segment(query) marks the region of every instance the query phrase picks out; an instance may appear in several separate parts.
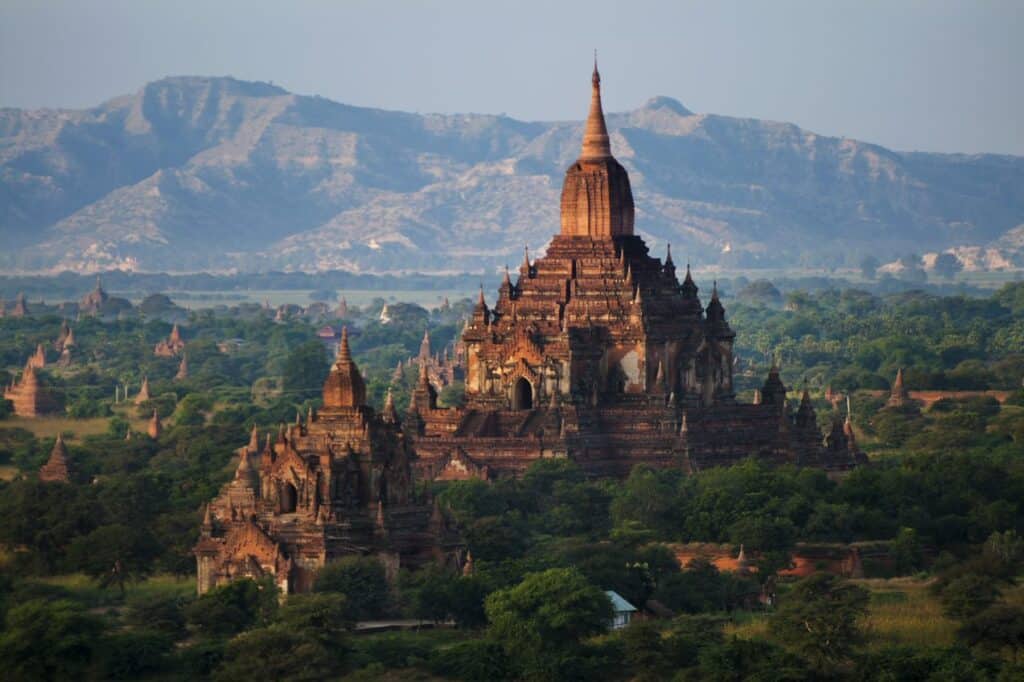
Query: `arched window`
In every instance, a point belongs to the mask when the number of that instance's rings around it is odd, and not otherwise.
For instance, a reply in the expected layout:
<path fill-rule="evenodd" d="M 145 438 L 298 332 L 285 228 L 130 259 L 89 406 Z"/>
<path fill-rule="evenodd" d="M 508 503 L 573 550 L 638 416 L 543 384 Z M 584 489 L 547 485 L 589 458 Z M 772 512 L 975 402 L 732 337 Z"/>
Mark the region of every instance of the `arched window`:
<path fill-rule="evenodd" d="M 518 410 L 528 410 L 533 408 L 533 391 L 532 386 L 527 379 L 521 377 L 514 383 L 513 394 L 513 409 Z"/>
<path fill-rule="evenodd" d="M 281 513 L 292 513 L 296 511 L 297 505 L 297 489 L 290 483 L 285 483 L 282 488 L 281 493 Z"/>

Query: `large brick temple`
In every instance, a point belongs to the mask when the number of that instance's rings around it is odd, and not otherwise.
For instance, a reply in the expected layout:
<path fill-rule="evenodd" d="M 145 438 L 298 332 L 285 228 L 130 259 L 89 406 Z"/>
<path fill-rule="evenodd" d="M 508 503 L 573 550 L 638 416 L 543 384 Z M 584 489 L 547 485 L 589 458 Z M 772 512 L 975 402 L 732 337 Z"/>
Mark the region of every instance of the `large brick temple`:
<path fill-rule="evenodd" d="M 268 437 L 262 449 L 254 427 L 249 444 L 239 449 L 235 477 L 206 508 L 200 540 L 195 547 L 198 592 L 203 593 L 234 578 L 272 576 L 283 593 L 309 591 L 317 570 L 327 562 L 348 555 L 371 555 L 379 557 L 392 574 L 401 566 L 414 566 L 433 561 L 461 563 L 460 539 L 447 528 L 439 509 L 414 495 L 410 446 L 390 399 L 380 415 L 367 405 L 364 381 L 350 354 L 347 332 L 343 333 L 336 360 L 323 387 L 323 409 L 280 430 L 275 440 Z"/>
<path fill-rule="evenodd" d="M 524 258 L 515 281 L 507 274 L 492 309 L 487 306 L 482 292 L 462 337 L 466 366 L 464 408 L 440 409 L 427 372 L 421 372 L 407 416 L 407 430 L 415 433 L 416 469 L 425 478 L 489 477 L 522 473 L 535 459 L 568 456 L 593 475 L 625 476 L 638 462 L 663 467 L 678 466 L 689 472 L 753 456 L 834 470 L 850 469 L 862 459 L 848 425 L 837 424 L 824 439 L 806 394 L 795 414 L 787 407 L 786 390 L 775 370 L 770 373 L 755 404 L 739 403 L 733 387 L 733 333 L 715 289 L 705 307 L 688 267 L 680 284 L 670 252 L 664 262 L 651 256 L 643 240 L 634 233 L 634 202 L 627 170 L 613 157 L 602 109 L 599 72 L 594 67 L 590 108 L 579 158 L 566 171 L 561 198 L 561 229 L 540 259 Z"/>
<path fill-rule="evenodd" d="M 862 461 L 849 423 L 836 423 L 824 438 L 806 392 L 797 410 L 790 410 L 778 371 L 771 370 L 754 404 L 739 403 L 733 387 L 733 334 L 714 288 L 705 307 L 687 268 L 680 284 L 670 255 L 662 263 L 634 232 L 634 203 L 628 173 L 613 157 L 601 105 L 599 74 L 595 65 L 591 103 L 580 157 L 566 172 L 561 201 L 561 228 L 541 258 L 523 261 L 515 282 L 506 275 L 493 308 L 487 306 L 482 291 L 456 354 L 465 382 L 465 407 L 437 407 L 437 367 L 432 365 L 427 338 L 419 357 L 419 379 L 404 419 L 399 418 L 390 396 L 380 415 L 366 404 L 366 389 L 343 334 L 337 357 L 323 390 L 323 409 L 281 431 L 261 448 L 255 430 L 249 445 L 239 449 L 236 476 L 208 507 L 196 551 L 199 592 L 237 577 L 271 575 L 285 592 L 309 590 L 318 567 L 347 554 L 375 554 L 392 568 L 438 560 L 459 563 L 464 559 L 458 538 L 448 530 L 438 509 L 414 494 L 413 480 L 450 480 L 518 475 L 539 458 L 575 459 L 590 475 L 624 476 L 639 463 L 691 472 L 753 456 L 843 472 Z"/>

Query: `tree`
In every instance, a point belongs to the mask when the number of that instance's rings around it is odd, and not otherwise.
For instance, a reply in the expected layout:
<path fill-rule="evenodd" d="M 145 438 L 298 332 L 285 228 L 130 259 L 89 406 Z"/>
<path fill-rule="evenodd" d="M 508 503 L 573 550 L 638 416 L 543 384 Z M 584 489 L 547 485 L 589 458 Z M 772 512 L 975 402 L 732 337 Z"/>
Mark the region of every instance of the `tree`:
<path fill-rule="evenodd" d="M 171 637 L 164 633 L 142 627 L 113 633 L 104 639 L 99 649 L 95 675 L 97 679 L 122 680 L 130 680 L 143 679 L 165 667 L 175 644 Z"/>
<path fill-rule="evenodd" d="M 871 255 L 866 255 L 860 262 L 860 269 L 863 278 L 869 280 L 874 280 L 876 276 L 877 270 L 880 264 L 877 258 Z"/>
<path fill-rule="evenodd" d="M 190 626 L 201 634 L 209 636 L 225 636 L 235 634 L 255 625 L 267 622 L 277 607 L 277 590 L 270 579 L 256 581 L 245 577 L 215 588 L 194 601 L 185 608 L 186 619 Z"/>
<path fill-rule="evenodd" d="M 997 679 L 996 662 L 990 659 L 982 661 L 971 656 L 970 650 L 960 647 L 952 647 L 947 649 L 900 646 L 888 646 L 879 650 L 868 652 L 858 658 L 855 674 L 852 679 L 867 681 L 948 680 L 978 681 Z"/>
<path fill-rule="evenodd" d="M 383 612 L 388 600 L 389 589 L 383 565 L 374 557 L 350 556 L 329 563 L 319 570 L 313 587 L 316 592 L 331 592 L 344 594 L 347 598 L 351 616 L 357 620 L 363 620 L 379 616 Z"/>
<path fill-rule="evenodd" d="M 627 662 L 636 675 L 635 680 L 659 680 L 664 679 L 669 666 L 659 627 L 649 622 L 635 621 L 621 632 L 621 637 Z"/>
<path fill-rule="evenodd" d="M 338 300 L 338 291 L 331 289 L 318 289 L 311 291 L 308 295 L 309 299 L 313 301 L 319 301 L 332 302 Z"/>
<path fill-rule="evenodd" d="M 403 572 L 400 581 L 402 599 L 414 618 L 436 622 L 445 620 L 451 612 L 451 604 L 455 589 L 455 576 L 435 564 L 414 572 Z"/>
<path fill-rule="evenodd" d="M 1007 604 L 997 604 L 971 617 L 958 631 L 958 637 L 966 643 L 994 653 L 1009 652 L 1016 663 L 1019 653 L 1024 646 L 1024 610 L 1018 606 Z"/>
<path fill-rule="evenodd" d="M 696 557 L 688 562 L 685 570 L 679 573 L 669 575 L 659 582 L 654 598 L 674 610 L 690 613 L 724 610 L 728 607 L 728 583 L 730 579 L 722 574 L 713 563 L 703 557 Z"/>
<path fill-rule="evenodd" d="M 465 403 L 464 383 L 460 382 L 456 382 L 442 388 L 438 397 L 440 405 L 447 407 L 463 407 Z"/>
<path fill-rule="evenodd" d="M 434 674 L 449 678 L 486 682 L 493 680 L 512 679 L 509 660 L 501 646 L 485 639 L 472 639 L 435 650 L 429 661 L 430 669 Z"/>
<path fill-rule="evenodd" d="M 474 575 L 457 577 L 452 586 L 452 591 L 450 595 L 449 610 L 451 616 L 460 628 L 478 628 L 486 625 L 487 621 L 484 609 L 484 601 L 490 590 L 482 579 Z"/>
<path fill-rule="evenodd" d="M 762 680 L 776 682 L 795 682 L 814 679 L 807 670 L 804 662 L 778 645 L 762 640 L 745 640 L 733 637 L 724 643 L 706 647 L 700 653 L 697 679 L 715 682 L 738 682 L 750 680 Z"/>
<path fill-rule="evenodd" d="M 282 389 L 287 397 L 297 402 L 315 397 L 320 393 L 330 368 L 327 361 L 325 348 L 319 340 L 311 340 L 297 347 L 288 355 L 282 370 Z"/>
<path fill-rule="evenodd" d="M 894 563 L 898 571 L 902 574 L 910 573 L 920 568 L 922 561 L 922 551 L 917 533 L 914 529 L 905 527 L 900 529 L 899 533 L 890 545 L 890 552 Z"/>
<path fill-rule="evenodd" d="M 724 617 L 706 616 L 683 616 L 675 618 L 671 624 L 664 642 L 664 650 L 672 665 L 679 668 L 688 668 L 696 665 L 702 651 L 719 646 L 723 643 L 723 627 L 727 621 Z"/>
<path fill-rule="evenodd" d="M 339 652 L 328 649 L 317 637 L 306 630 L 294 630 L 281 623 L 245 632 L 229 642 L 224 660 L 213 678 L 219 682 L 250 682 L 254 680 L 271 680 L 314 681 L 332 678 L 339 675 L 342 661 Z"/>
<path fill-rule="evenodd" d="M 464 531 L 470 549 L 477 560 L 497 561 L 521 556 L 527 547 L 528 534 L 524 524 L 518 514 L 507 513 L 499 516 L 483 517 L 472 522 Z"/>
<path fill-rule="evenodd" d="M 761 514 L 744 515 L 729 527 L 729 536 L 732 543 L 760 552 L 757 559 L 758 577 L 763 581 L 781 571 L 792 567 L 791 550 L 795 542 L 796 528 L 788 518 Z"/>
<path fill-rule="evenodd" d="M 518 585 L 491 593 L 484 604 L 489 623 L 489 635 L 503 646 L 508 656 L 518 662 L 526 678 L 557 678 L 560 669 L 578 655 L 582 639 L 606 631 L 613 616 L 611 602 L 605 593 L 591 584 L 577 570 L 561 568 L 530 574 Z"/>
<path fill-rule="evenodd" d="M 933 268 L 938 275 L 947 279 L 951 279 L 959 272 L 963 269 L 963 265 L 959 259 L 953 254 L 949 253 L 941 253 L 936 257 Z"/>
<path fill-rule="evenodd" d="M 826 573 L 816 573 L 798 582 L 780 601 L 780 606 L 771 619 L 772 626 L 779 639 L 809 661 L 819 670 L 825 671 L 850 656 L 863 637 L 858 622 L 866 612 L 869 596 L 866 590 Z"/>
<path fill-rule="evenodd" d="M 494 485 L 477 479 L 449 483 L 438 496 L 438 502 L 445 511 L 450 512 L 453 518 L 460 524 L 467 525 L 480 518 L 501 515 L 508 507 L 506 501 Z"/>
<path fill-rule="evenodd" d="M 114 524 L 98 528 L 86 535 L 77 537 L 70 545 L 68 551 L 68 562 L 97 579 L 103 587 L 117 585 L 123 595 L 126 581 L 141 578 L 150 572 L 154 561 L 160 550 L 151 534 L 144 528 L 132 525 Z"/>
<path fill-rule="evenodd" d="M 100 637 L 104 630 L 104 622 L 89 614 L 79 605 L 67 600 L 48 601 L 40 599 L 29 601 L 13 608 L 7 613 L 5 630 L 0 636 L 0 671 L 7 680 L 45 680 L 82 679 L 94 658 Z"/>
<path fill-rule="evenodd" d="M 177 595 L 155 594 L 144 593 L 129 598 L 125 615 L 125 622 L 132 627 L 139 629 L 147 628 L 169 635 L 175 640 L 183 638 L 187 635 L 186 622 L 183 608 L 184 600 Z"/>
<path fill-rule="evenodd" d="M 943 606 L 945 614 L 953 619 L 965 620 L 983 611 L 993 604 L 999 598 L 1001 591 L 992 578 L 972 573 L 966 573 L 949 581 L 940 592 L 939 599 Z"/>
<path fill-rule="evenodd" d="M 345 595 L 334 593 L 292 594 L 277 613 L 274 619 L 276 623 L 293 630 L 304 630 L 317 638 L 326 646 L 344 648 L 345 635 L 354 625 L 349 606 L 349 601 Z"/>
<path fill-rule="evenodd" d="M 763 279 L 759 279 L 741 288 L 737 293 L 737 298 L 742 301 L 753 305 L 768 306 L 776 306 L 782 303 L 782 295 L 779 291 L 770 281 Z"/>
<path fill-rule="evenodd" d="M 611 508 L 613 520 L 616 526 L 628 526 L 630 522 L 634 522 L 640 527 L 665 535 L 670 535 L 678 525 L 676 517 L 676 485 L 678 478 L 675 472 L 658 470 L 642 465 L 634 466 L 626 481 L 620 486 L 618 494 L 612 502 Z"/>

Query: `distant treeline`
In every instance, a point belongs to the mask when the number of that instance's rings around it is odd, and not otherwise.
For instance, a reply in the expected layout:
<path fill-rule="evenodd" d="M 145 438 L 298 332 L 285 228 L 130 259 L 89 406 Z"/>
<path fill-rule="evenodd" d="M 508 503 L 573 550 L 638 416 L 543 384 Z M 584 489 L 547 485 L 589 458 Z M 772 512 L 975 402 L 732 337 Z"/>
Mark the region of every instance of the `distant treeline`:
<path fill-rule="evenodd" d="M 462 273 L 446 275 L 417 273 L 405 274 L 374 274 L 335 270 L 314 273 L 273 271 L 258 273 L 213 274 L 209 273 L 189 273 L 181 274 L 125 272 L 116 270 L 100 273 L 105 290 L 119 292 L 157 293 L 171 291 L 217 291 L 338 289 L 375 290 L 443 290 L 475 288 L 482 284 L 489 293 L 495 291 L 500 281 L 499 273 Z M 63 300 L 80 297 L 94 287 L 96 275 L 64 272 L 56 275 L 0 275 L 0 297 L 11 301 L 21 291 L 31 300 L 43 298 Z M 906 281 L 890 277 L 882 277 L 875 281 L 854 283 L 857 288 L 876 295 L 883 295 L 915 290 L 937 295 L 989 296 L 991 291 L 960 282 L 939 284 Z M 772 282 L 781 292 L 798 291 L 811 292 L 850 288 L 851 282 L 843 277 L 810 276 L 771 277 Z M 727 298 L 751 283 L 746 276 L 718 279 L 720 293 Z M 698 282 L 705 294 L 710 291 L 711 274 L 696 273 Z"/>
<path fill-rule="evenodd" d="M 109 291 L 134 291 L 148 293 L 177 291 L 305 290 L 331 288 L 341 290 L 349 289 L 368 290 L 440 290 L 474 288 L 483 281 L 484 286 L 493 289 L 497 287 L 499 279 L 497 274 L 487 275 L 464 273 L 450 275 L 404 274 L 368 274 L 334 270 L 315 273 L 293 272 L 277 272 L 225 274 L 195 273 L 179 274 L 112 271 L 99 273 L 104 287 Z M 32 301 L 40 297 L 77 298 L 94 288 L 97 275 L 64 272 L 56 275 L 36 275 L 0 276 L 0 296 L 11 300 L 21 291 Z"/>

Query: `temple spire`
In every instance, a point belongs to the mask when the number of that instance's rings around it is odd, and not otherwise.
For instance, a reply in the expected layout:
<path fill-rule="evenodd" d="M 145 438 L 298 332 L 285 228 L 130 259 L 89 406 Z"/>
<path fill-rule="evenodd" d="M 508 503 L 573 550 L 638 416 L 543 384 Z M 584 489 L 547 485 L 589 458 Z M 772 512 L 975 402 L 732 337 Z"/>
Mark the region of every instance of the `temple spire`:
<path fill-rule="evenodd" d="M 598 160 L 611 157 L 610 143 L 602 106 L 600 86 L 600 77 L 595 54 L 594 68 L 592 76 L 592 94 L 590 108 L 584 133 L 581 156 L 581 160 Z"/>
<path fill-rule="evenodd" d="M 337 357 L 337 361 L 342 362 L 351 362 L 351 353 L 349 345 L 347 326 L 342 328 L 342 334 L 338 349 Z"/>

